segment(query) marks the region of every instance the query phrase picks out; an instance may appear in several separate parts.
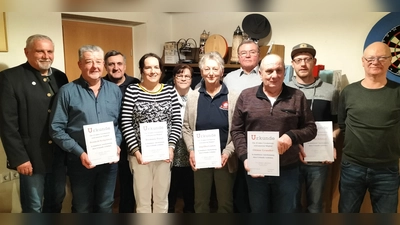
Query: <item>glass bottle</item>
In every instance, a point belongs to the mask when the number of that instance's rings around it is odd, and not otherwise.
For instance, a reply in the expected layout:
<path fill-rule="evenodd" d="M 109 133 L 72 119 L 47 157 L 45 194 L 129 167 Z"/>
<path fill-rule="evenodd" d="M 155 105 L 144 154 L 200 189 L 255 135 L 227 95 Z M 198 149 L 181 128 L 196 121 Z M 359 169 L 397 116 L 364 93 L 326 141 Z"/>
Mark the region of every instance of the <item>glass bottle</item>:
<path fill-rule="evenodd" d="M 239 26 L 238 26 L 234 32 L 233 37 L 231 52 L 231 56 L 230 63 L 239 63 L 238 53 L 237 51 L 240 44 L 243 40 L 242 32 Z"/>
<path fill-rule="evenodd" d="M 207 40 L 209 36 L 209 32 L 207 33 L 204 29 L 202 33 L 200 36 L 199 54 L 199 60 L 197 61 L 200 61 L 201 57 L 205 54 L 205 50 L 204 48 L 206 41 Z"/>

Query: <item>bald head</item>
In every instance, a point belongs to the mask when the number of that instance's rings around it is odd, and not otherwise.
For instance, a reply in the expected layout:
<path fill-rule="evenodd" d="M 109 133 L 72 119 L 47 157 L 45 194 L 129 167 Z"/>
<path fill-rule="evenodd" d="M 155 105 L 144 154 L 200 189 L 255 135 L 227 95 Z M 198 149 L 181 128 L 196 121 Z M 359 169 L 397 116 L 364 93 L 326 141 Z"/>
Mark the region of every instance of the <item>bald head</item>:
<path fill-rule="evenodd" d="M 277 97 L 280 93 L 282 89 L 283 80 L 285 75 L 285 69 L 283 59 L 279 56 L 274 54 L 270 54 L 270 55 L 265 56 L 261 62 L 260 68 L 259 71 L 260 77 L 263 83 L 263 90 L 266 95 L 270 97 Z"/>
<path fill-rule="evenodd" d="M 380 42 L 373 42 L 365 48 L 363 56 L 367 58 L 369 56 L 374 55 L 372 56 L 379 54 L 382 56 L 390 56 L 391 54 L 391 52 L 389 47 L 387 44 Z"/>
<path fill-rule="evenodd" d="M 278 65 L 283 67 L 284 69 L 284 64 L 283 60 L 279 55 L 273 54 L 267 54 L 262 60 L 260 66 L 260 68 L 264 68 L 269 65 Z"/>
<path fill-rule="evenodd" d="M 386 73 L 391 63 L 391 52 L 389 47 L 385 43 L 379 42 L 374 42 L 365 48 L 364 53 L 362 59 L 362 61 L 366 77 L 367 76 L 375 76 L 386 77 Z"/>

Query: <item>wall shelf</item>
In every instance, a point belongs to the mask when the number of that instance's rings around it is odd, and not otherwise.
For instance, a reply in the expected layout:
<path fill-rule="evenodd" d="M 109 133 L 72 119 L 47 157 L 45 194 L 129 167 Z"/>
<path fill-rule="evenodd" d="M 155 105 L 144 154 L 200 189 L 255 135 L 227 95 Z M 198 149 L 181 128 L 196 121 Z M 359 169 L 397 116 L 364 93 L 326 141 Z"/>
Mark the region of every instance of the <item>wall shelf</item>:
<path fill-rule="evenodd" d="M 192 82 L 192 89 L 201 79 L 200 70 L 198 66 L 198 48 L 196 48 L 196 56 L 194 60 L 197 62 L 193 63 L 183 63 L 192 67 L 194 72 Z M 240 64 L 239 63 L 231 64 L 229 61 L 231 57 L 231 51 L 232 51 L 231 47 L 229 47 L 229 51 L 227 55 L 224 59 L 225 63 L 224 68 L 224 76 L 228 73 L 235 70 L 240 68 Z M 172 71 L 174 67 L 179 64 L 164 64 L 165 76 L 161 82 L 171 84 L 172 82 Z M 284 53 L 285 49 L 284 45 L 280 45 L 274 44 L 271 51 L 271 54 L 276 54 L 280 56 L 284 59 Z M 266 55 L 269 49 L 269 46 L 260 46 L 260 60 Z M 164 54 L 163 52 L 162 60 L 164 61 Z"/>

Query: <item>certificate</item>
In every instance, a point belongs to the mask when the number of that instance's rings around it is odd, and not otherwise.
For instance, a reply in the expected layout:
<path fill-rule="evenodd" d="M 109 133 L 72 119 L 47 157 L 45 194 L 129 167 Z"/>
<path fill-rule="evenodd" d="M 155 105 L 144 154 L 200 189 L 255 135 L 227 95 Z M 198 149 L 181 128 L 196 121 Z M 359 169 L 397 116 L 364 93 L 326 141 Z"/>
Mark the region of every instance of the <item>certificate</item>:
<path fill-rule="evenodd" d="M 279 159 L 280 159 L 278 150 L 277 146 L 277 142 L 279 138 L 279 132 L 255 131 L 247 131 L 247 146 L 248 166 L 250 170 L 248 173 L 250 175 L 254 175 L 261 174 L 267 176 L 279 176 L 280 174 L 279 167 L 280 169 Z"/>
<path fill-rule="evenodd" d="M 140 128 L 141 150 L 142 158 L 144 162 L 148 162 L 169 159 L 168 133 L 167 126 L 167 122 L 153 122 L 151 123 L 140 123 Z"/>
<path fill-rule="evenodd" d="M 119 157 L 118 152 L 116 141 L 115 131 L 113 122 L 103 122 L 105 123 L 92 124 L 83 126 L 85 140 L 88 157 L 92 164 L 93 165 L 98 165 L 113 162 L 119 161 Z"/>
<path fill-rule="evenodd" d="M 333 130 L 331 121 L 319 121 L 315 123 L 317 127 L 317 134 L 315 138 L 311 141 L 304 144 L 304 149 L 306 156 L 304 160 L 308 162 L 313 162 L 334 161 L 333 152 Z"/>
<path fill-rule="evenodd" d="M 221 155 L 220 138 L 218 129 L 214 129 L 210 130 L 194 131 L 193 134 L 194 147 L 196 167 L 197 169 L 206 168 L 210 168 L 221 167 Z"/>

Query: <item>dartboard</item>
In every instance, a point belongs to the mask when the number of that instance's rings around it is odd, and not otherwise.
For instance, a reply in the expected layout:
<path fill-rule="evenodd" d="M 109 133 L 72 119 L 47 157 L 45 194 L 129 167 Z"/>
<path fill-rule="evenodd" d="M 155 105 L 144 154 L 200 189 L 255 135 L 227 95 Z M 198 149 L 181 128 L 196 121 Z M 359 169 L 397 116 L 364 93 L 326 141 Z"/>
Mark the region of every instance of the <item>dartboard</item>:
<path fill-rule="evenodd" d="M 400 71 L 399 67 L 400 61 L 399 57 L 400 53 L 400 24 L 392 29 L 384 36 L 383 41 L 385 43 L 390 47 L 391 51 L 392 59 L 392 63 L 390 67 L 389 66 L 389 71 L 395 75 L 400 76 Z"/>
<path fill-rule="evenodd" d="M 391 57 L 391 64 L 388 70 L 387 74 L 387 78 L 394 81 L 400 83 L 400 61 L 399 57 L 400 53 L 400 12 L 393 12 L 388 14 L 378 21 L 372 28 L 367 37 L 364 45 L 364 49 L 370 44 L 374 42 L 379 41 L 386 43 L 390 47 L 392 59 Z"/>

